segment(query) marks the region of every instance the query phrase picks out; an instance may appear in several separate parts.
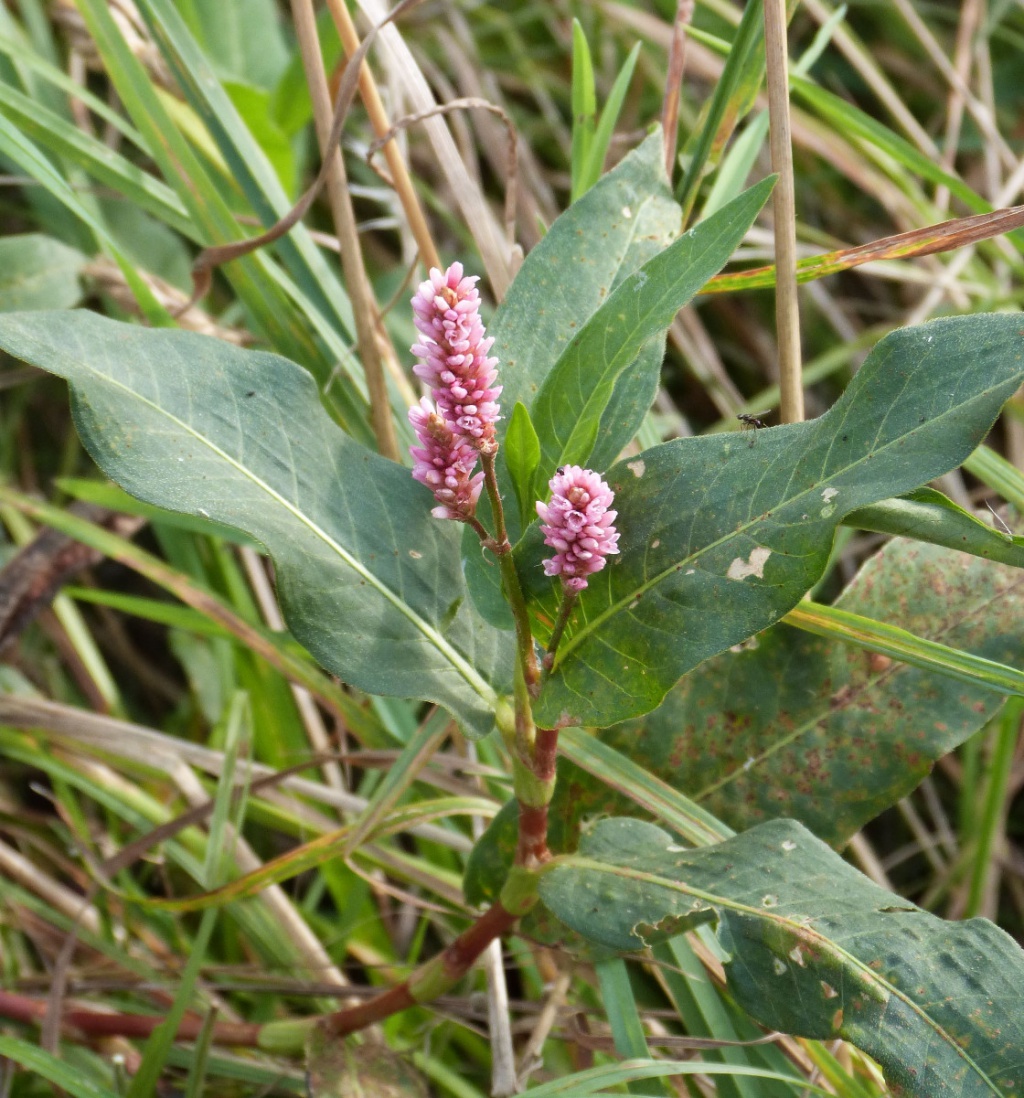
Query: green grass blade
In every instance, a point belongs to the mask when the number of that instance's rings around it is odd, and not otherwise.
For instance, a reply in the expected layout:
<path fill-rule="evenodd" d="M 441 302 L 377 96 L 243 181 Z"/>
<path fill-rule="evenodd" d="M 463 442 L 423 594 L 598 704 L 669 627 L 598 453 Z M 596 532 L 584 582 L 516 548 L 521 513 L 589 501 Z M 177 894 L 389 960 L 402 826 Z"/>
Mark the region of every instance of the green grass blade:
<path fill-rule="evenodd" d="M 0 1055 L 60 1088 L 75 1098 L 119 1098 L 114 1092 L 83 1076 L 81 1072 L 34 1045 L 16 1038 L 0 1035 Z"/>
<path fill-rule="evenodd" d="M 572 26 L 573 46 L 572 79 L 572 109 L 573 115 L 571 161 L 571 200 L 575 202 L 588 188 L 586 177 L 595 130 L 596 112 L 596 96 L 592 58 L 584 30 L 578 20 L 574 18 Z"/>
<path fill-rule="evenodd" d="M 650 1054 L 630 979 L 626 962 L 619 957 L 598 962 L 595 966 L 606 1016 L 610 1026 L 616 1051 L 623 1059 L 648 1059 Z M 634 1094 L 655 1093 L 662 1096 L 670 1093 L 660 1081 L 642 1082 L 635 1080 L 628 1084 L 629 1091 Z"/>
<path fill-rule="evenodd" d="M 977 477 L 1015 507 L 1019 513 L 1024 513 L 1024 475 L 1013 465 L 987 445 L 981 445 L 963 462 L 963 468 Z"/>
<path fill-rule="evenodd" d="M 259 218 L 268 227 L 289 211 L 292 205 L 264 151 L 253 137 L 178 13 L 167 0 L 141 0 L 139 7 L 160 49 L 179 82 L 188 100 L 205 125 L 226 163 L 231 176 L 243 192 Z M 350 303 L 335 274 L 303 226 L 299 225 L 276 245 L 288 269 L 303 293 L 326 316 L 333 318 L 343 336 L 352 338 L 355 328 Z"/>
<path fill-rule="evenodd" d="M 202 886 L 209 891 L 222 883 L 230 844 L 228 830 L 232 808 L 236 768 L 240 755 L 248 754 L 252 742 L 251 709 L 248 695 L 243 690 L 237 690 L 231 700 L 224 724 L 224 769 L 219 777 L 213 810 L 208 829 L 209 834 L 202 878 Z M 245 814 L 245 795 L 238 798 L 234 824 L 239 833 Z"/>
<path fill-rule="evenodd" d="M 1024 673 L 1014 668 L 916 636 L 896 626 L 874 620 L 833 607 L 805 601 L 782 618 L 785 623 L 815 634 L 848 642 L 915 666 L 945 674 L 974 686 L 987 688 L 1009 695 L 1024 695 Z"/>
<path fill-rule="evenodd" d="M 704 171 L 716 146 L 720 145 L 737 120 L 740 99 L 746 96 L 749 82 L 755 73 L 759 84 L 763 63 L 755 66 L 752 62 L 763 42 L 763 0 L 752 0 L 746 6 L 729 52 L 725 67 L 716 87 L 701 130 L 689 152 L 690 161 L 677 192 L 677 198 L 682 209 L 684 224 L 688 221 L 693 208 Z"/>
<path fill-rule="evenodd" d="M 104 144 L 8 85 L 0 83 L 0 111 L 28 137 L 53 153 L 78 166 L 99 183 L 110 188 L 141 209 L 151 214 L 189 239 L 194 239 L 196 230 L 186 209 L 173 190 Z"/>
<path fill-rule="evenodd" d="M 1014 760 L 1024 709 L 1024 700 L 1014 697 L 1006 705 L 1000 719 L 994 723 L 994 749 L 989 760 L 987 780 L 975 835 L 975 844 L 970 861 L 971 872 L 964 918 L 971 918 L 981 913 L 986 900 L 998 841 L 1002 832 L 1008 803 L 1007 795 L 1014 768 Z"/>
<path fill-rule="evenodd" d="M 888 167 L 892 178 L 904 187 L 907 171 L 933 184 L 947 187 L 951 193 L 965 203 L 972 212 L 991 212 L 992 206 L 959 178 L 945 171 L 938 164 L 883 124 L 840 97 L 818 86 L 810 80 L 794 75 L 791 79 L 792 93 L 801 99 L 827 123 L 845 136 L 859 139 L 861 149 L 877 160 L 879 152 L 891 160 L 882 160 L 883 166 Z"/>
<path fill-rule="evenodd" d="M 219 912 L 214 909 L 204 913 L 199 929 L 188 953 L 188 960 L 172 1005 L 165 1021 L 156 1028 L 146 1043 L 139 1068 L 127 1092 L 126 1098 L 148 1098 L 157 1092 L 161 1073 L 171 1046 L 174 1042 L 178 1027 L 188 1008 Z"/>
<path fill-rule="evenodd" d="M 602 743 L 599 739 L 578 728 L 566 728 L 560 733 L 559 748 L 562 755 L 615 790 L 634 800 L 657 818 L 696 845 L 710 845 L 732 834 L 731 830 L 706 811 L 664 782 L 654 777 L 627 757 Z"/>
<path fill-rule="evenodd" d="M 596 183 L 601 176 L 608 149 L 636 64 L 640 50 L 640 43 L 636 43 L 626 59 L 611 89 L 590 144 L 590 149 L 584 161 L 580 194 L 584 192 Z"/>
<path fill-rule="evenodd" d="M 669 1060 L 633 1060 L 594 1068 L 530 1089 L 530 1098 L 593 1098 L 619 1092 L 617 1087 L 639 1080 L 701 1074 L 711 1076 L 738 1075 L 767 1080 L 778 1080 L 800 1086 L 802 1094 L 817 1094 L 829 1096 L 832 1092 L 787 1073 L 774 1072 L 763 1069 L 711 1063 L 700 1060 L 673 1061 Z"/>

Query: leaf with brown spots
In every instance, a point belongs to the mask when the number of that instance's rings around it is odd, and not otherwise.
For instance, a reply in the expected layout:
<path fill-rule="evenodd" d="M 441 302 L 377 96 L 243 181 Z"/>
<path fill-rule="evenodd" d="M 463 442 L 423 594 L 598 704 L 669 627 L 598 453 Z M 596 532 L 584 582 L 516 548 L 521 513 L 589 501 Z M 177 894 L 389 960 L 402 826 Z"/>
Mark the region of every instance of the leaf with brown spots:
<path fill-rule="evenodd" d="M 936 759 L 973 735 L 1004 701 L 1001 695 L 782 625 L 758 635 L 752 644 L 712 659 L 681 681 L 659 709 L 644 719 L 607 730 L 601 738 L 699 802 L 738 830 L 780 815 L 796 818 L 829 843 L 841 844 L 870 819 L 911 791 L 928 772 Z M 1017 664 L 1024 634 L 1024 572 L 940 547 L 898 539 L 869 560 L 837 602 L 842 609 L 899 625 L 914 634 L 1002 662 Z"/>

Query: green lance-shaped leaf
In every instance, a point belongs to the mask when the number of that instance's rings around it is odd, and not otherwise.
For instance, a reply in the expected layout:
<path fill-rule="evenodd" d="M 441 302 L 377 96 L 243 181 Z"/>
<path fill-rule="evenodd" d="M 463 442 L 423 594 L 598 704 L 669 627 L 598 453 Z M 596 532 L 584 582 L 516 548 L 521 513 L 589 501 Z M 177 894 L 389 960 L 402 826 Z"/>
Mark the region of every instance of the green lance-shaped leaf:
<path fill-rule="evenodd" d="M 554 221 L 542 240 L 531 250 L 487 328 L 500 362 L 501 402 L 507 414 L 519 402 L 529 411 L 549 373 L 581 329 L 605 302 L 614 288 L 671 243 L 680 231 L 682 213 L 672 197 L 664 166 L 663 144 L 660 131 L 651 135 Z M 606 422 L 630 422 L 629 437 L 637 430 L 655 395 L 663 348 L 658 340 L 649 340 L 633 368 L 621 373 L 604 416 Z M 493 624 L 511 630 L 512 622 L 500 590 L 499 571 L 482 560 L 476 534 L 466 528 L 462 550 L 467 581 L 478 610 Z M 510 416 L 498 421 L 499 449 L 497 470 L 503 496 L 508 498 L 513 486 L 505 462 L 504 438 L 511 425 Z M 512 543 L 518 541 L 521 532 L 519 511 L 505 508 Z M 617 457 L 621 444 L 609 452 L 599 443 L 594 465 L 602 469 Z M 486 516 L 490 508 L 484 498 L 480 511 Z"/>
<path fill-rule="evenodd" d="M 534 506 L 537 496 L 534 488 L 535 472 L 541 456 L 540 443 L 528 412 L 522 402 L 516 402 L 504 442 L 504 456 L 519 508 L 520 521 L 523 527 L 527 526 L 535 513 Z"/>
<path fill-rule="evenodd" d="M 651 711 L 681 676 L 704 660 L 776 622 L 818 580 L 826 565 L 835 527 L 850 511 L 914 489 L 959 464 L 971 453 L 1024 376 L 1024 338 L 1018 316 L 995 315 L 946 319 L 891 334 L 877 346 L 837 404 L 817 421 L 759 431 L 676 440 L 615 465 L 606 477 L 616 494 L 619 555 L 589 581 L 559 648 L 554 670 L 538 701 L 536 717 L 541 724 L 606 725 Z M 535 525 L 520 547 L 519 566 L 542 623 L 554 620 L 558 586 L 543 576 L 540 563 L 546 553 Z"/>
<path fill-rule="evenodd" d="M 602 740 L 740 830 L 779 815 L 798 819 L 825 841 L 838 845 L 916 786 L 938 758 L 976 733 L 1004 702 L 1002 694 L 969 686 L 951 677 L 872 655 L 860 648 L 781 624 L 760 634 L 752 645 L 714 657 L 680 681 L 654 713 L 600 733 Z M 900 540 L 891 542 L 867 562 L 835 604 L 843 610 L 900 625 L 912 633 L 993 660 L 1019 664 L 1024 627 L 1024 572 L 943 548 Z M 572 803 L 560 810 L 578 814 Z"/>
<path fill-rule="evenodd" d="M 365 692 L 433 700 L 450 710 L 474 736 L 489 732 L 496 695 L 509 689 L 513 656 L 511 638 L 487 625 L 471 608 L 460 569 L 457 525 L 430 517 L 431 496 L 403 467 L 375 455 L 345 435 L 322 410 L 312 378 L 294 363 L 273 354 L 246 351 L 190 332 L 147 330 L 110 321 L 88 312 L 0 315 L 0 346 L 16 356 L 69 380 L 76 424 L 87 448 L 104 471 L 132 494 L 151 504 L 233 525 L 261 541 L 275 561 L 282 604 L 290 628 L 325 667 Z"/>
<path fill-rule="evenodd" d="M 870 882 L 796 822 L 780 819 L 713 846 L 688 851 L 661 829 L 637 820 L 610 819 L 600 822 L 582 843 L 580 855 L 555 864 L 541 879 L 541 895 L 546 905 L 573 930 L 608 948 L 633 951 L 702 923 L 712 923 L 725 953 L 728 983 L 738 1003 L 764 1026 L 811 1038 L 848 1040 L 875 1058 L 898 1093 L 930 1098 L 1017 1098 L 1024 1093 L 1024 1013 L 1020 1009 L 1020 989 L 1024 984 L 1024 954 L 1010 937 L 985 919 L 949 924 Z"/>
<path fill-rule="evenodd" d="M 774 184 L 774 176 L 757 183 L 711 217 L 692 228 L 622 282 L 567 347 L 546 378 L 530 410 L 543 450 L 538 473 L 546 480 L 560 464 L 589 464 L 600 430 L 603 447 L 614 454 L 627 444 L 636 426 L 630 414 L 619 419 L 604 416 L 616 384 L 621 374 L 634 366 L 644 346 L 653 339 L 659 344 L 676 314 L 730 258 L 763 206 Z M 650 389 L 657 385 L 661 365 L 660 358 L 645 363 Z"/>
<path fill-rule="evenodd" d="M 495 339 L 493 353 L 501 358 L 502 405 L 509 409 L 519 400 L 529 411 L 545 377 L 586 322 L 602 306 L 617 285 L 672 242 L 679 233 L 681 217 L 678 205 L 673 201 L 663 165 L 663 143 L 659 131 L 646 140 L 551 224 L 544 238 L 530 251 L 487 330 Z M 507 425 L 499 422 L 499 436 Z"/>

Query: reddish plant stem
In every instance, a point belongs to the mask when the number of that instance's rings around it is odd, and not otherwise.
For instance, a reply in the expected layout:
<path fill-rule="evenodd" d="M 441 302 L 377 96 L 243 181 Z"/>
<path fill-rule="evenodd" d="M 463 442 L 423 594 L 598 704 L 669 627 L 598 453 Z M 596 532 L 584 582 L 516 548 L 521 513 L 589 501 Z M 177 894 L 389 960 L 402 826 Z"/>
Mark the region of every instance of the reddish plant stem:
<path fill-rule="evenodd" d="M 103 1012 L 74 1007 L 69 1007 L 62 1012 L 61 1021 L 65 1028 L 75 1030 L 88 1038 L 115 1036 L 142 1039 L 148 1038 L 165 1019 L 161 1016 Z M 42 1024 L 47 1010 L 47 1002 L 5 991 L 0 991 L 0 1017 L 31 1024 Z M 216 1044 L 250 1047 L 257 1047 L 262 1025 L 255 1023 L 214 1022 L 213 1039 Z M 205 1024 L 203 1018 L 191 1015 L 182 1019 L 176 1034 L 176 1040 L 193 1041 L 197 1039 Z"/>
<path fill-rule="evenodd" d="M 528 867 L 547 861 L 551 857 L 547 842 L 548 820 L 548 806 L 531 806 L 519 804 L 518 841 L 515 859 L 516 864 Z"/>
<path fill-rule="evenodd" d="M 457 983 L 491 942 L 511 931 L 519 916 L 507 911 L 499 901 L 494 904 L 438 956 L 423 966 L 401 984 L 368 1001 L 335 1013 L 326 1020 L 325 1029 L 334 1036 L 345 1036 L 420 1002 L 428 1001 Z"/>
<path fill-rule="evenodd" d="M 402 983 L 383 992 L 366 1002 L 355 1005 L 330 1015 L 324 1023 L 324 1029 L 332 1035 L 340 1037 L 357 1031 L 416 1004 L 411 994 L 408 979 Z"/>
<path fill-rule="evenodd" d="M 558 734 L 558 729 L 548 729 L 537 727 L 534 756 L 534 773 L 541 781 L 553 783 L 555 779 L 557 754 Z"/>
<path fill-rule="evenodd" d="M 546 862 L 551 856 L 547 841 L 549 817 L 548 805 L 529 805 L 519 802 L 518 840 L 515 863 L 529 868 Z M 538 782 L 553 788 L 556 772 L 558 730 L 537 727 L 532 762 L 532 772 Z"/>

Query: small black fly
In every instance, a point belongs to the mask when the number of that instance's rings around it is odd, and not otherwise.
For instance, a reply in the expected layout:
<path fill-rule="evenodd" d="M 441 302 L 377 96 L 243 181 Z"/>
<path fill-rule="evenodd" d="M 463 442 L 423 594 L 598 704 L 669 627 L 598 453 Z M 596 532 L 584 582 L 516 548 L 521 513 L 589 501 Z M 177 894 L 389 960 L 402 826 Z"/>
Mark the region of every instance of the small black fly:
<path fill-rule="evenodd" d="M 747 428 L 755 430 L 765 428 L 767 425 L 762 418 L 770 414 L 770 410 L 766 410 L 755 413 L 745 412 L 737 414 L 737 419 Z M 755 440 L 752 436 L 749 446 L 753 447 Z"/>

